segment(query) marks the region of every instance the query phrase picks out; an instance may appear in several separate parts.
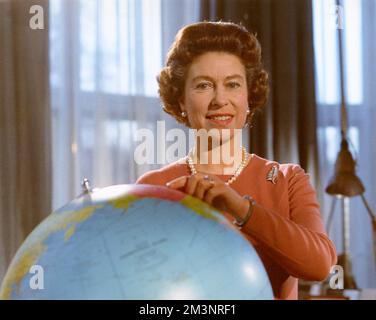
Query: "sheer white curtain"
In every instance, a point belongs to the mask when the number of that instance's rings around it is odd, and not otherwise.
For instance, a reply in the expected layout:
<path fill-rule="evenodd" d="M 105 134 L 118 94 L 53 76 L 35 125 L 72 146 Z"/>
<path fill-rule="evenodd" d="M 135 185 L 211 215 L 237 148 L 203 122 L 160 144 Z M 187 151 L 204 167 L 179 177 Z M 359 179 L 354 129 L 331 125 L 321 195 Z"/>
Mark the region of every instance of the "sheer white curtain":
<path fill-rule="evenodd" d="M 165 120 L 167 128 L 178 126 L 176 122 L 162 111 L 158 97 L 156 76 L 164 61 L 166 53 L 178 29 L 184 25 L 199 20 L 199 0 L 74 0 L 70 1 L 50 0 L 50 59 L 51 71 L 50 75 L 53 134 L 53 205 L 55 209 L 66 203 L 80 193 L 80 183 L 84 177 L 88 177 L 94 187 L 101 187 L 114 184 L 133 183 L 140 174 L 161 164 L 138 166 L 134 160 L 134 149 L 140 142 L 135 139 L 136 129 L 148 128 L 156 132 L 156 120 Z"/>
<path fill-rule="evenodd" d="M 340 98 L 339 66 L 337 33 L 336 26 L 342 25 L 344 34 L 345 62 L 345 88 L 349 119 L 349 133 L 352 144 L 351 148 L 358 161 L 357 172 L 366 189 L 365 195 L 374 211 L 376 210 L 376 173 L 375 169 L 376 149 L 376 137 L 374 130 L 376 119 L 375 103 L 376 99 L 376 72 L 374 60 L 376 56 L 376 46 L 374 41 L 376 32 L 376 0 L 341 0 L 339 11 L 334 0 L 313 0 L 313 6 L 317 89 L 318 119 L 318 137 L 320 156 L 321 183 L 325 188 L 334 171 L 334 164 L 340 144 L 339 116 Z M 351 232 L 350 236 L 353 267 L 353 273 L 360 288 L 376 288 L 376 270 L 373 254 L 371 222 L 359 196 L 350 199 L 351 207 Z M 330 235 L 335 242 L 338 253 L 342 253 L 342 220 L 339 202 L 334 217 Z M 327 193 L 323 197 L 323 212 L 328 214 L 332 199 Z"/>

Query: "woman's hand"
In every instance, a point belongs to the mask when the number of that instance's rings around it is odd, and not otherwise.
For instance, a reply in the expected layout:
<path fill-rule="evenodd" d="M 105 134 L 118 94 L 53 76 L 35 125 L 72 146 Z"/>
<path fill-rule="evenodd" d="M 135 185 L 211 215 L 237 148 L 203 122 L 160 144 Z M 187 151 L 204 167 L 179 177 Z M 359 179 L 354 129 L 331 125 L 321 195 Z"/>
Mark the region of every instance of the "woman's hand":
<path fill-rule="evenodd" d="M 179 190 L 202 200 L 219 210 L 228 212 L 236 218 L 243 219 L 249 208 L 249 201 L 245 199 L 223 181 L 219 178 L 213 175 L 206 175 L 199 173 L 189 176 L 182 176 L 170 181 L 166 185 L 167 187 Z"/>

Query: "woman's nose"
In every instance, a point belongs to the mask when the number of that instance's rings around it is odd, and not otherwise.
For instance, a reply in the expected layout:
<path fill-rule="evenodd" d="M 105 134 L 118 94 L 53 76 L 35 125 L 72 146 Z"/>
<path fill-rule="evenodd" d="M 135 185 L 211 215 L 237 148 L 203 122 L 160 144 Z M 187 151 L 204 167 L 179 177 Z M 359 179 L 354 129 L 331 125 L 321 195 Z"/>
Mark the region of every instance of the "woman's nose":
<path fill-rule="evenodd" d="M 224 87 L 217 87 L 214 91 L 213 98 L 211 102 L 211 105 L 220 107 L 224 106 L 228 104 L 228 97 L 226 91 Z"/>

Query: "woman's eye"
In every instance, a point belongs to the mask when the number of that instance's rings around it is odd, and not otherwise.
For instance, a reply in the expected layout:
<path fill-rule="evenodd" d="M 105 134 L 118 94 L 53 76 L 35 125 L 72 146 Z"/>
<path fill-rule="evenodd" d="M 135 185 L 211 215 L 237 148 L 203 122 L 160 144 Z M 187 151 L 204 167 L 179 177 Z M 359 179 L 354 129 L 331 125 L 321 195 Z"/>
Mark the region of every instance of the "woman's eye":
<path fill-rule="evenodd" d="M 211 87 L 210 83 L 206 82 L 202 82 L 202 83 L 197 84 L 195 88 L 198 89 L 202 90 L 207 89 Z"/>
<path fill-rule="evenodd" d="M 228 85 L 230 88 L 236 88 L 240 87 L 240 83 L 236 82 L 229 82 Z"/>

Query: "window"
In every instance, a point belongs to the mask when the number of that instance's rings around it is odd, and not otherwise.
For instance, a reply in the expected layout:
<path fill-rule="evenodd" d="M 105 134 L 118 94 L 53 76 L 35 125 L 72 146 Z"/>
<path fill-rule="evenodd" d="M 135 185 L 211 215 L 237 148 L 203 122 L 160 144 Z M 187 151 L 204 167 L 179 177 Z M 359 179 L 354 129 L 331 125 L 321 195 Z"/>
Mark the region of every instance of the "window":
<path fill-rule="evenodd" d="M 315 51 L 316 89 L 318 127 L 317 131 L 319 147 L 321 179 L 322 190 L 328 185 L 329 179 L 334 174 L 334 165 L 340 145 L 340 80 L 338 40 L 338 28 L 342 27 L 341 32 L 343 32 L 345 100 L 348 112 L 348 135 L 351 142 L 350 148 L 358 163 L 357 172 L 367 190 L 365 196 L 370 202 L 372 208 L 376 207 L 376 202 L 374 197 L 375 189 L 374 157 L 376 152 L 376 144 L 372 127 L 375 119 L 374 105 L 371 101 L 376 97 L 374 91 L 371 87 L 375 80 L 375 76 L 369 69 L 373 66 L 372 53 L 375 49 L 372 45 L 374 36 L 371 31 L 374 24 L 374 16 L 376 12 L 375 2 L 371 0 L 343 0 L 337 6 L 335 0 L 313 0 L 314 46 Z M 359 196 L 351 199 L 351 235 L 350 235 L 353 270 L 358 286 L 362 288 L 375 287 L 376 283 L 376 272 L 373 260 L 372 233 L 370 220 Z M 330 234 L 336 245 L 339 255 L 342 251 L 342 220 L 339 203 L 333 221 L 333 227 Z M 325 193 L 322 197 L 322 210 L 326 219 L 329 212 L 332 198 Z"/>
<path fill-rule="evenodd" d="M 346 102 L 350 105 L 359 105 L 363 102 L 362 67 L 362 36 L 361 29 L 362 25 L 361 12 L 362 10 L 361 1 L 357 0 L 344 0 L 343 5 L 337 6 L 335 0 L 317 0 L 313 1 L 314 31 L 316 70 L 317 100 L 319 104 L 334 105 L 340 103 L 340 93 L 338 35 L 337 28 L 341 28 L 344 35 L 344 66 Z"/>
<path fill-rule="evenodd" d="M 157 97 L 157 84 L 154 78 L 162 66 L 161 35 L 161 0 L 122 1 L 112 0 L 101 1 L 81 0 L 79 23 L 80 28 L 79 69 L 80 89 L 84 91 L 100 90 L 104 92 L 116 94 L 142 94 L 153 97 Z M 138 72 L 143 74 L 140 80 L 135 76 Z M 145 34 L 152 35 L 146 38 Z M 105 63 L 105 69 L 101 67 Z"/>
<path fill-rule="evenodd" d="M 51 91 L 53 150 L 53 205 L 55 209 L 63 205 L 81 193 L 80 184 L 84 177 L 88 178 L 94 187 L 102 187 L 115 184 L 133 183 L 140 174 L 160 165 L 140 166 L 134 163 L 133 152 L 138 143 L 135 137 L 136 130 L 144 127 L 156 131 L 157 120 L 166 120 L 166 126 L 176 126 L 176 122 L 163 112 L 160 105 L 156 77 L 162 65 L 164 58 L 177 30 L 185 24 L 197 21 L 199 9 L 199 0 L 78 0 L 72 1 L 50 0 L 50 81 Z"/>

